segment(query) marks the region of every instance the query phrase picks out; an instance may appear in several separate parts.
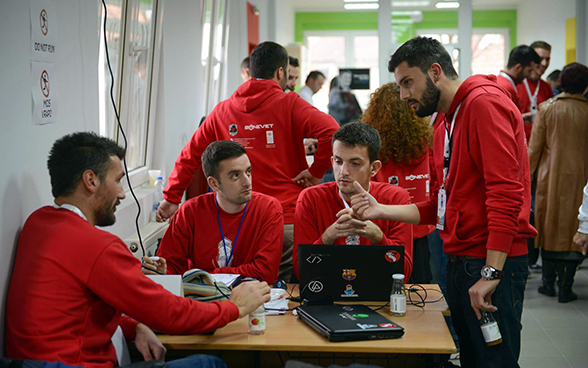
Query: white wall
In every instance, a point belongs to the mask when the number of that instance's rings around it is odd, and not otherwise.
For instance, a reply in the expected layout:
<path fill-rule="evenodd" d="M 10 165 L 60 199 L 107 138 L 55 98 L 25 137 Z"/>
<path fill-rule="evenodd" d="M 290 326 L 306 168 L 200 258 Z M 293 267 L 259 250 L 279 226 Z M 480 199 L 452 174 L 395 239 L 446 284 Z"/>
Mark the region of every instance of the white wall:
<path fill-rule="evenodd" d="M 550 65 L 543 77 L 546 78 L 553 70 L 562 69 L 565 65 L 565 23 L 566 19 L 576 16 L 575 5 L 575 0 L 561 0 L 557 1 L 549 0 L 528 0 L 518 5 L 517 10 L 517 43 L 530 45 L 533 41 L 541 40 L 547 42 L 552 46 Z"/>
<path fill-rule="evenodd" d="M 98 2 L 71 0 L 55 1 L 58 19 L 54 24 L 57 30 L 56 77 L 51 85 L 58 92 L 59 106 L 57 123 L 43 126 L 32 126 L 31 78 L 30 67 L 30 30 L 29 1 L 0 1 L 0 108 L 2 112 L 0 141 L 2 178 L 0 184 L 0 357 L 3 353 L 5 301 L 10 279 L 10 272 L 20 231 L 27 217 L 36 209 L 52 202 L 48 172 L 46 166 L 48 152 L 55 139 L 74 131 L 85 130 L 98 131 L 98 25 L 99 21 Z"/>

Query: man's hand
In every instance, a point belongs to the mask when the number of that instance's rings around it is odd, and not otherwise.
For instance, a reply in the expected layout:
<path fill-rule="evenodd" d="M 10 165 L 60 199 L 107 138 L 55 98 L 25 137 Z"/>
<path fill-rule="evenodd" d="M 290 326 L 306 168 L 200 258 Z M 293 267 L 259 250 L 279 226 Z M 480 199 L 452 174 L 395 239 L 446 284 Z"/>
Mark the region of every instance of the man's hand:
<path fill-rule="evenodd" d="M 317 148 L 318 140 L 313 138 L 304 138 L 303 143 L 305 147 L 305 151 L 307 155 L 313 154 L 316 152 Z"/>
<path fill-rule="evenodd" d="M 320 178 L 316 178 L 310 173 L 308 169 L 301 171 L 295 178 L 291 179 L 296 182 L 304 188 L 320 184 Z"/>
<path fill-rule="evenodd" d="M 167 267 L 165 258 L 160 257 L 158 261 L 153 261 L 150 257 L 144 256 L 141 271 L 146 275 L 154 275 L 159 274 L 166 275 Z"/>
<path fill-rule="evenodd" d="M 523 120 L 525 125 L 531 125 L 533 122 L 533 116 L 532 112 L 522 113 Z"/>
<path fill-rule="evenodd" d="M 234 289 L 233 290 L 230 297 L 230 301 L 239 307 L 239 319 L 251 313 L 261 305 L 266 302 L 270 301 L 270 288 L 266 282 L 248 281 L 241 284 Z"/>
<path fill-rule="evenodd" d="M 481 319 L 481 314 L 480 309 L 491 312 L 494 312 L 498 310 L 498 308 L 491 304 L 491 297 L 493 293 L 497 287 L 500 281 L 499 279 L 495 280 L 485 280 L 481 277 L 469 290 L 470 299 L 471 305 L 478 319 Z"/>
<path fill-rule="evenodd" d="M 576 248 L 580 252 L 585 256 L 586 256 L 588 247 L 588 234 L 584 234 L 579 232 L 577 232 L 574 237 L 573 239 L 573 243 Z"/>
<path fill-rule="evenodd" d="M 159 340 L 150 328 L 143 324 L 139 323 L 136 328 L 135 348 L 142 354 L 145 361 L 157 360 L 164 361 L 167 350 Z"/>
<path fill-rule="evenodd" d="M 173 215 L 177 210 L 179 206 L 179 204 L 170 203 L 164 199 L 160 204 L 157 210 L 156 214 L 156 218 L 157 222 L 163 222 L 167 220 L 173 216 Z"/>
<path fill-rule="evenodd" d="M 355 180 L 353 184 L 358 192 L 358 194 L 353 195 L 351 198 L 351 206 L 357 218 L 364 220 L 368 220 L 381 218 L 383 216 L 383 212 L 382 205 L 379 204 L 372 195 L 371 195 Z"/>

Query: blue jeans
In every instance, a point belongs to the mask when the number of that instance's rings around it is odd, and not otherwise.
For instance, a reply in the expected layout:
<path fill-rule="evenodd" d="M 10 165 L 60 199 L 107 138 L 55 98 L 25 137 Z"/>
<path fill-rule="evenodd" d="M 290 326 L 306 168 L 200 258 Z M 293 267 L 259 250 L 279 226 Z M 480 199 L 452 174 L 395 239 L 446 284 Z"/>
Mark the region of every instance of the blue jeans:
<path fill-rule="evenodd" d="M 499 310 L 493 314 L 498 323 L 503 340 L 500 344 L 490 347 L 486 345 L 482 334 L 479 322 L 471 306 L 468 290 L 481 278 L 480 270 L 486 263 L 486 259 L 480 259 L 452 262 L 447 263 L 447 300 L 451 313 L 454 327 L 460 341 L 460 357 L 461 367 L 483 368 L 512 367 L 519 367 L 518 360 L 520 352 L 522 327 L 521 320 L 523 307 L 524 291 L 529 273 L 528 268 L 528 256 L 508 257 L 503 268 L 503 276 L 497 288 L 492 295 L 492 302 Z"/>
<path fill-rule="evenodd" d="M 166 362 L 166 365 L 170 368 L 228 368 L 223 360 L 215 356 L 200 354 L 195 354 L 187 357 Z"/>

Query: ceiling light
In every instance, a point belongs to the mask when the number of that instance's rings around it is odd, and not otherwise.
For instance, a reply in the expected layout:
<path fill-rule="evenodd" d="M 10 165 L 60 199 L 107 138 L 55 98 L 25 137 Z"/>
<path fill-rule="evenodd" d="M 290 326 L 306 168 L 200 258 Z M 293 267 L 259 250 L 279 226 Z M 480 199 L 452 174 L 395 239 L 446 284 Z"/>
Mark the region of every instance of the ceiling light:
<path fill-rule="evenodd" d="M 393 8 L 396 7 L 427 7 L 430 5 L 430 1 L 393 1 L 392 4 Z"/>
<path fill-rule="evenodd" d="M 459 8 L 460 5 L 459 2 L 451 1 L 442 1 L 444 2 L 440 2 L 436 3 L 435 7 L 439 9 L 452 9 Z"/>
<path fill-rule="evenodd" d="M 346 3 L 348 4 L 344 4 L 344 8 L 348 10 L 352 10 L 369 9 L 378 9 L 380 4 L 376 3 Z"/>
<path fill-rule="evenodd" d="M 377 0 L 342 0 L 346 3 L 361 3 L 370 2 L 372 3 L 376 1 Z"/>

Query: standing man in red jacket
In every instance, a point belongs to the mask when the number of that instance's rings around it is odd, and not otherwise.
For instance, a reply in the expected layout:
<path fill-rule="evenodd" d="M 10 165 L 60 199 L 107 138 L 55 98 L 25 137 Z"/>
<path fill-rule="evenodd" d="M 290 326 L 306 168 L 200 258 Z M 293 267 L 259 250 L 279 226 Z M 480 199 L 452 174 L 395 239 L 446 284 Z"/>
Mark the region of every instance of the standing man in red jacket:
<path fill-rule="evenodd" d="M 444 124 L 435 133 L 434 152 L 435 169 L 439 173 L 429 201 L 403 206 L 382 206 L 358 185 L 356 187 L 360 193 L 352 198 L 352 206 L 358 217 L 371 219 L 383 218 L 417 224 L 437 224 L 446 251 L 450 256 L 447 269 L 447 299 L 460 344 L 461 367 L 518 367 L 523 297 L 528 275 L 526 237 L 535 236 L 537 231 L 529 225 L 530 195 L 529 162 L 525 141 L 522 117 L 517 108 L 497 84 L 495 76 L 473 76 L 462 82 L 454 70 L 451 58 L 440 42 L 429 38 L 417 37 L 405 43 L 390 58 L 389 71 L 393 71 L 401 89 L 401 98 L 409 103 L 418 116 L 427 116 L 436 111 L 446 113 Z M 494 346 L 487 346 L 480 327 L 481 310 L 495 313 L 502 333 L 502 342 Z"/>
<path fill-rule="evenodd" d="M 541 60 L 538 54 L 533 49 L 526 45 L 519 45 L 511 50 L 506 68 L 507 69 L 501 71 L 497 77 L 497 82 L 510 96 L 512 101 L 517 105 L 519 99 L 517 90 L 517 86 L 536 69 Z"/>
<path fill-rule="evenodd" d="M 288 281 L 292 268 L 293 222 L 295 205 L 299 194 L 306 186 L 319 184 L 326 170 L 330 167 L 331 138 L 339 126 L 332 117 L 319 111 L 295 94 L 283 92 L 287 81 L 288 56 L 286 50 L 276 43 L 267 41 L 260 44 L 251 52 L 250 61 L 251 79 L 240 86 L 230 98 L 217 105 L 181 151 L 164 191 L 164 200 L 158 208 L 157 219 L 163 221 L 171 217 L 178 207 L 184 192 L 197 169 L 201 167 L 201 154 L 211 142 L 219 140 L 233 140 L 246 148 L 255 172 L 253 176 L 253 189 L 276 198 L 282 205 L 284 216 L 284 240 L 279 278 Z M 308 168 L 303 140 L 310 137 L 318 139 L 318 147 L 314 157 L 314 163 Z"/>

